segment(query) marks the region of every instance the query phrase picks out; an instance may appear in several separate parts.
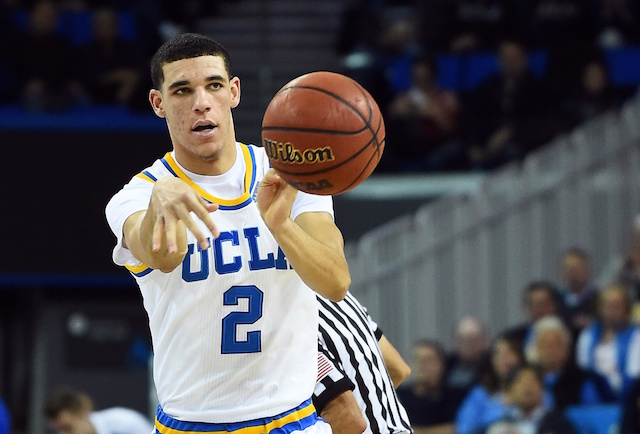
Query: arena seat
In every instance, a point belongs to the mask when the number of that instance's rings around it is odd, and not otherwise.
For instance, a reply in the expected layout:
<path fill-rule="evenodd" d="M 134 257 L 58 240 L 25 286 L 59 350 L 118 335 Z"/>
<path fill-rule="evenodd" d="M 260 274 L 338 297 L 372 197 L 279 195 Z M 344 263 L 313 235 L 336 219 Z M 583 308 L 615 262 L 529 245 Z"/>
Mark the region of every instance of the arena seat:
<path fill-rule="evenodd" d="M 612 434 L 617 432 L 616 428 L 619 422 L 621 415 L 620 406 L 615 404 L 600 404 L 596 405 L 583 405 L 573 406 L 566 409 L 565 414 L 575 427 L 579 434 Z"/>

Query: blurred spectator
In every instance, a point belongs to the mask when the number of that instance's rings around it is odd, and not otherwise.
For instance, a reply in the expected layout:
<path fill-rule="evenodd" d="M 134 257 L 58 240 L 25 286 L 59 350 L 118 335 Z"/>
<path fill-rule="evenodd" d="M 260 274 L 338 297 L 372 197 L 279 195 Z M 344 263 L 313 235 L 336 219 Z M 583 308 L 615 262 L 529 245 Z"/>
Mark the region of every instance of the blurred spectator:
<path fill-rule="evenodd" d="M 487 362 L 480 378 L 479 384 L 472 389 L 463 401 L 456 415 L 456 434 L 471 434 L 485 429 L 492 423 L 500 419 L 505 415 L 506 407 L 505 383 L 508 373 L 516 366 L 524 361 L 524 357 L 518 343 L 503 336 L 499 336 L 494 341 L 491 346 Z"/>
<path fill-rule="evenodd" d="M 411 66 L 411 86 L 407 90 L 396 95 L 390 104 L 385 120 L 388 125 L 388 149 L 401 160 L 400 169 L 437 170 L 447 169 L 456 161 L 460 160 L 460 145 L 454 142 L 458 118 L 458 101 L 455 93 L 440 88 L 436 82 L 438 72 L 435 61 L 424 56 L 416 59 Z"/>
<path fill-rule="evenodd" d="M 423 434 L 435 432 L 444 434 L 448 432 L 453 433 L 453 423 L 455 415 L 455 404 L 450 391 L 444 383 L 445 361 L 445 354 L 441 345 L 437 342 L 429 340 L 420 340 L 414 344 L 413 349 L 412 371 L 410 383 L 397 389 L 398 398 L 405 408 L 414 430 L 418 430 Z"/>
<path fill-rule="evenodd" d="M 30 11 L 28 28 L 25 33 L 13 41 L 16 57 L 18 76 L 23 82 L 22 89 L 22 100 L 27 109 L 33 111 L 61 111 L 66 109 L 76 102 L 86 101 L 86 95 L 80 83 L 79 77 L 80 69 L 80 56 L 73 52 L 70 43 L 57 33 L 58 15 L 57 6 L 50 0 L 39 0 Z"/>
<path fill-rule="evenodd" d="M 451 20 L 449 50 L 455 53 L 466 53 L 472 51 L 494 51 L 505 37 L 514 37 L 513 18 L 513 11 L 512 2 L 508 0 L 454 0 Z"/>
<path fill-rule="evenodd" d="M 530 282 L 525 288 L 523 299 L 523 307 L 526 313 L 527 320 L 523 323 L 507 329 L 504 334 L 520 342 L 523 349 L 528 345 L 531 339 L 534 325 L 541 318 L 552 315 L 558 315 L 561 311 L 560 307 L 562 303 L 559 297 L 558 290 L 552 282 L 544 280 Z"/>
<path fill-rule="evenodd" d="M 139 91 L 142 79 L 143 55 L 136 48 L 134 44 L 127 43 L 119 37 L 119 30 L 118 17 L 115 10 L 108 8 L 101 8 L 94 11 L 92 16 L 93 38 L 85 50 L 87 87 L 93 103 L 101 104 L 131 106 L 135 96 L 147 108 L 148 104 L 147 99 L 142 96 L 143 92 Z"/>
<path fill-rule="evenodd" d="M 561 284 L 560 291 L 564 302 L 565 316 L 569 324 L 573 329 L 575 335 L 592 322 L 596 315 L 596 302 L 598 295 L 598 289 L 592 279 L 589 257 L 585 251 L 577 247 L 573 247 L 566 250 L 563 254 L 561 260 Z"/>
<path fill-rule="evenodd" d="M 513 41 L 505 41 L 500 44 L 498 55 L 501 70 L 496 74 L 489 77 L 470 93 L 465 115 L 465 129 L 469 147 L 468 156 L 472 169 L 489 170 L 511 161 L 520 159 L 528 152 L 543 144 L 553 133 L 542 127 L 541 122 L 546 111 L 546 101 L 543 85 L 532 73 L 529 68 L 527 54 L 520 43 Z"/>
<path fill-rule="evenodd" d="M 598 44 L 604 48 L 609 48 L 640 43 L 640 1 L 636 0 L 593 0 L 595 10 L 597 39 Z"/>
<path fill-rule="evenodd" d="M 11 421 L 8 409 L 6 407 L 2 399 L 0 397 L 0 434 L 11 434 Z"/>
<path fill-rule="evenodd" d="M 584 404 L 596 404 L 615 401 L 615 396 L 611 393 L 604 377 L 586 371 L 576 365 L 574 357 L 572 335 L 570 330 L 558 316 L 546 316 L 535 323 L 533 330 L 533 336 L 525 351 L 527 362 L 540 366 L 543 376 L 543 385 L 550 399 L 549 404 L 555 408 L 563 410 L 570 406 Z"/>
<path fill-rule="evenodd" d="M 488 429 L 487 429 L 485 434 L 523 434 L 515 421 L 507 420 L 500 420 L 500 421 L 492 423 Z"/>
<path fill-rule="evenodd" d="M 544 393 L 541 374 L 537 368 L 533 365 L 524 364 L 513 369 L 507 377 L 505 388 L 509 403 L 505 418 L 516 425 L 519 433 L 550 434 L 577 434 L 576 429 L 561 411 L 548 407 L 544 401 Z"/>
<path fill-rule="evenodd" d="M 456 410 L 464 398 L 473 387 L 478 383 L 483 362 L 487 356 L 489 340 L 485 329 L 482 323 L 476 317 L 468 316 L 462 318 L 457 325 L 454 338 L 455 348 L 447 357 L 446 384 L 453 392 L 457 399 Z"/>
<path fill-rule="evenodd" d="M 621 96 L 611 84 L 606 63 L 601 60 L 593 60 L 585 65 L 581 79 L 581 86 L 575 90 L 574 94 L 568 94 L 563 103 L 563 110 L 566 114 L 568 127 L 573 128 L 586 121 L 592 118 L 608 111 L 619 107 L 621 103 Z"/>
<path fill-rule="evenodd" d="M 584 329 L 580 334 L 576 349 L 576 362 L 584 369 L 590 370 L 605 377 L 611 390 L 616 397 L 621 399 L 633 379 L 637 378 L 640 374 L 640 328 L 630 322 L 631 306 L 628 294 L 624 289 L 618 286 L 609 286 L 599 294 L 598 303 L 598 319 L 592 324 Z"/>
<path fill-rule="evenodd" d="M 374 43 L 369 46 L 368 41 L 360 45 L 343 59 L 343 73 L 360 83 L 374 98 L 386 119 L 386 111 L 392 99 L 397 93 L 407 91 L 412 84 L 411 69 L 414 59 L 420 55 L 422 51 L 416 37 L 415 21 L 414 17 L 399 16 L 380 24 L 380 30 L 375 35 Z"/>
<path fill-rule="evenodd" d="M 619 434 L 635 434 L 640 433 L 640 380 L 635 380 L 630 386 L 623 400 L 620 425 Z"/>
<path fill-rule="evenodd" d="M 84 393 L 68 388 L 58 388 L 47 397 L 45 404 L 44 412 L 49 429 L 55 433 L 64 434 L 148 434 L 152 432 L 153 425 L 147 417 L 131 409 L 120 407 L 115 407 L 97 411 L 93 411 L 93 404 L 89 396 Z"/>
<path fill-rule="evenodd" d="M 633 241 L 628 253 L 619 266 L 615 278 L 615 282 L 625 288 L 629 294 L 632 301 L 636 306 L 640 301 L 640 216 L 637 216 L 634 221 L 634 228 Z"/>

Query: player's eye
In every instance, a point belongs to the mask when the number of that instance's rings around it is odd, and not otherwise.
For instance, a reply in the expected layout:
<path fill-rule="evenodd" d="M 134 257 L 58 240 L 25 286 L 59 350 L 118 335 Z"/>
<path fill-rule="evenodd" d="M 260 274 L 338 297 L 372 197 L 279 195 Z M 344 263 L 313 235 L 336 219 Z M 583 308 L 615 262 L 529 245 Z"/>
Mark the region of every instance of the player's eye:
<path fill-rule="evenodd" d="M 183 95 L 189 93 L 189 89 L 187 88 L 177 88 L 174 93 L 177 95 Z"/>
<path fill-rule="evenodd" d="M 215 82 L 217 83 L 212 83 L 208 86 L 214 90 L 216 90 L 222 88 L 222 85 L 223 84 Z"/>

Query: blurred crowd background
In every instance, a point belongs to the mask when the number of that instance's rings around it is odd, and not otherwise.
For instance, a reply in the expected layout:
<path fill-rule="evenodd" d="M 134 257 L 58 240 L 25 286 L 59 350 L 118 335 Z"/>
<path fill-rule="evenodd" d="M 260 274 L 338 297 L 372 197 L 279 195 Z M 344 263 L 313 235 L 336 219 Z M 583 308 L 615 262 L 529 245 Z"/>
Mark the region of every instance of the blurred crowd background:
<path fill-rule="evenodd" d="M 375 97 L 385 117 L 388 145 L 376 174 L 488 173 L 510 163 L 523 161 L 526 156 L 599 115 L 617 111 L 638 92 L 640 81 L 640 0 L 356 0 L 307 2 L 281 2 L 283 7 L 333 8 L 338 10 L 330 39 L 334 63 L 322 66 L 354 77 Z M 545 409 L 536 419 L 536 431 L 542 420 L 570 424 L 581 433 L 600 423 L 627 427 L 619 433 L 640 433 L 639 401 L 640 343 L 638 303 L 640 299 L 640 220 L 635 223 L 630 248 L 597 277 L 584 246 L 568 247 L 559 260 L 559 272 L 510 290 L 522 292 L 522 322 L 491 331 L 474 315 L 457 318 L 455 334 L 417 341 L 410 355 L 414 374 L 399 394 L 414 424 L 426 433 L 506 433 L 536 409 Z M 0 0 L 0 111 L 13 119 L 50 119 L 59 124 L 71 124 L 82 114 L 98 109 L 105 119 L 152 117 L 146 96 L 150 87 L 149 60 L 161 42 L 180 32 L 213 29 L 218 21 L 251 1 L 161 0 Z M 48 364 L 38 357 L 32 322 L 46 328 L 47 321 L 64 323 L 67 334 L 59 333 L 45 351 L 79 387 L 97 390 L 122 382 L 145 388 L 149 344 L 139 297 L 118 279 L 116 299 L 94 295 L 98 290 L 112 291 L 109 280 L 85 278 L 79 283 L 73 279 L 54 284 L 59 292 L 16 298 L 3 294 L 0 309 L 0 396 L 5 398 L 14 433 L 39 432 L 44 396 L 29 373 Z M 98 243 L 77 225 L 99 226 L 99 222 L 74 222 L 82 248 L 70 248 L 78 256 L 59 254 L 65 272 L 92 255 L 88 246 L 100 245 L 107 262 L 111 246 L 107 227 Z M 97 407 L 119 403 L 147 413 L 146 390 L 125 396 L 116 392 L 95 395 Z M 0 279 L 4 289 L 20 290 L 51 284 L 50 277 L 38 280 Z M 105 311 L 77 303 L 81 299 L 116 308 L 124 301 L 126 316 L 108 320 Z M 88 318 L 78 314 L 84 310 L 100 318 L 92 323 L 103 343 L 81 334 Z M 126 374 L 91 379 L 91 366 Z M 244 56 L 239 71 L 248 64 L 259 70 L 261 59 Z M 236 32 L 250 31 L 254 21 L 238 22 Z M 19 267 L 5 266 L 0 274 L 21 269 L 25 262 L 17 252 Z M 18 141 L 12 141 L 11 157 L 23 152 Z M 29 310 L 47 303 L 56 308 L 50 312 Z M 122 341 L 115 330 L 131 330 Z M 107 341 L 113 358 L 102 356 Z M 48 377 L 44 384 L 53 387 L 58 379 Z M 98 213 L 106 203 L 99 194 Z M 4 415 L 0 406 L 0 434 Z M 87 287 L 95 293 L 86 298 Z"/>

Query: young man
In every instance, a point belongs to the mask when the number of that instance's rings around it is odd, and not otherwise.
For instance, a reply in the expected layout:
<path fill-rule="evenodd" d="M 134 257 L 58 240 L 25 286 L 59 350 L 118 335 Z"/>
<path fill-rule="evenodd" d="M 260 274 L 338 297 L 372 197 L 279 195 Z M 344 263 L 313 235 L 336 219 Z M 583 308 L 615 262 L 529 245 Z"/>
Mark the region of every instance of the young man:
<path fill-rule="evenodd" d="M 82 392 L 65 387 L 53 391 L 47 398 L 44 411 L 48 427 L 52 432 L 60 434 L 148 434 L 152 432 L 153 426 L 150 420 L 140 413 L 131 409 L 120 407 L 115 407 L 97 411 L 93 411 L 93 404 L 89 396 Z"/>
<path fill-rule="evenodd" d="M 240 102 L 240 80 L 231 75 L 229 56 L 220 44 L 200 34 L 182 34 L 164 44 L 151 59 L 154 86 L 149 95 L 154 112 L 166 120 L 174 150 L 134 177 L 107 205 L 106 216 L 118 242 L 112 255 L 116 264 L 126 266 L 134 275 L 140 287 L 149 319 L 154 351 L 154 378 L 159 400 L 156 427 L 159 433 L 236 431 L 246 427 L 263 434 L 275 429 L 285 433 L 295 430 L 317 433 L 329 431 L 329 425 L 317 418 L 311 399 L 317 372 L 317 340 L 318 314 L 314 291 L 336 301 L 343 298 L 351 281 L 344 253 L 342 235 L 334 223 L 331 197 L 307 195 L 288 186 L 271 168 L 263 148 L 237 143 L 231 112 Z"/>
<path fill-rule="evenodd" d="M 329 422 L 335 434 L 390 434 L 411 433 L 412 429 L 406 412 L 396 395 L 395 388 L 410 375 L 410 368 L 370 316 L 365 308 L 350 292 L 341 302 L 334 302 L 318 295 L 320 322 L 318 333 L 319 348 L 318 363 L 318 379 L 314 393 L 313 401 L 321 417 Z"/>

